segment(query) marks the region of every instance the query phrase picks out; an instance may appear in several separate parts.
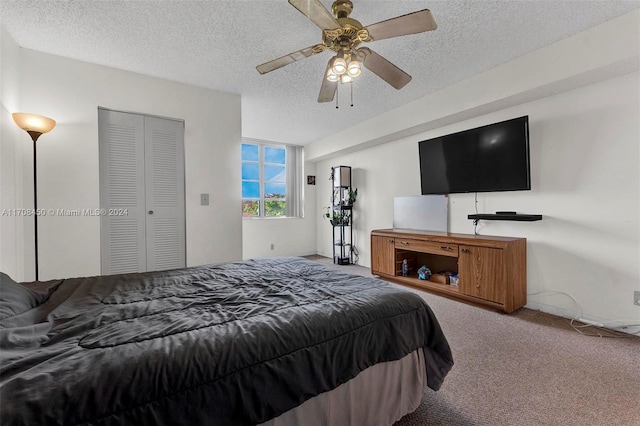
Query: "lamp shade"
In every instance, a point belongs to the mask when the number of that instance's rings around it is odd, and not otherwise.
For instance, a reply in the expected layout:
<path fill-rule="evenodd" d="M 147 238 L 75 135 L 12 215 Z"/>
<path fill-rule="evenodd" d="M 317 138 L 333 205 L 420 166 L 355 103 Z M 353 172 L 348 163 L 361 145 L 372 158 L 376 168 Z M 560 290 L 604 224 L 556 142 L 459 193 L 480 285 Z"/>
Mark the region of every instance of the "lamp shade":
<path fill-rule="evenodd" d="M 359 62 L 355 60 L 349 61 L 347 74 L 351 77 L 355 78 L 361 74 L 361 67 Z"/>
<path fill-rule="evenodd" d="M 336 75 L 333 71 L 331 67 L 327 70 L 326 79 L 331 82 L 336 82 L 340 80 L 340 76 Z"/>
<path fill-rule="evenodd" d="M 343 75 L 346 71 L 347 64 L 346 63 L 345 59 L 341 57 L 336 57 L 333 62 L 332 70 L 334 74 L 341 75 Z"/>
<path fill-rule="evenodd" d="M 28 132 L 34 132 L 42 134 L 46 133 L 52 130 L 56 126 L 56 121 L 50 118 L 43 116 L 36 115 L 27 113 L 13 113 L 12 117 L 14 121 L 19 127 Z"/>
<path fill-rule="evenodd" d="M 353 82 L 353 77 L 352 77 L 347 74 L 344 74 L 340 76 L 342 85 L 343 84 L 345 84 Z"/>

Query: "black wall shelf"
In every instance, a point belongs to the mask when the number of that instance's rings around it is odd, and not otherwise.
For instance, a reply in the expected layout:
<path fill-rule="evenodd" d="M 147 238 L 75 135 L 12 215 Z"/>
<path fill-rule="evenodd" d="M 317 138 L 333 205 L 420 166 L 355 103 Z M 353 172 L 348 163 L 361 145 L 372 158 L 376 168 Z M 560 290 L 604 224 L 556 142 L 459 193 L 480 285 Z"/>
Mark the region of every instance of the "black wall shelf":
<path fill-rule="evenodd" d="M 332 204 L 333 249 L 333 260 L 334 264 L 345 265 L 353 264 L 353 213 L 351 204 L 347 204 L 350 200 L 352 188 L 351 177 L 351 166 L 336 166 L 332 167 L 331 176 L 333 183 L 333 187 L 331 200 Z M 336 219 L 339 223 L 333 223 Z"/>
<path fill-rule="evenodd" d="M 542 215 L 536 214 L 513 214 L 472 214 L 468 215 L 468 219 L 475 220 L 492 220 L 515 221 L 525 221 L 529 222 L 534 221 L 538 221 L 542 220 Z"/>

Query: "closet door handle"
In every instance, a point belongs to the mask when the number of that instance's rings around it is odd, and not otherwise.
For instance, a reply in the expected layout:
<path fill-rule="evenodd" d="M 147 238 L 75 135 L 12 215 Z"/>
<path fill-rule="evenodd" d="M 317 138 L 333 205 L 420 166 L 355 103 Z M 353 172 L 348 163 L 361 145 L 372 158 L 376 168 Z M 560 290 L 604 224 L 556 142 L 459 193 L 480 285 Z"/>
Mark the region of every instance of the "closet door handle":
<path fill-rule="evenodd" d="M 149 210 L 148 213 L 148 214 L 152 215 L 154 213 L 153 210 Z"/>

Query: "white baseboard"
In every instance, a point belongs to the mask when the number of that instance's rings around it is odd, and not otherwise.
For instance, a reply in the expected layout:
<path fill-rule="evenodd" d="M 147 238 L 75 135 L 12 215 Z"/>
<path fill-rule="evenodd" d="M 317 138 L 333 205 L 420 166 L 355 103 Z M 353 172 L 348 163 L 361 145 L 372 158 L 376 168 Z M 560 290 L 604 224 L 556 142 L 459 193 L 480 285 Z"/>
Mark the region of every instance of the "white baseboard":
<path fill-rule="evenodd" d="M 574 319 L 578 320 L 582 319 L 585 324 L 597 325 L 612 330 L 630 334 L 638 334 L 640 331 L 640 326 L 636 325 L 631 325 L 624 328 L 619 328 L 626 325 L 624 322 L 620 322 L 616 319 L 609 319 L 582 313 L 579 318 L 575 318 L 578 314 L 577 310 L 571 310 L 534 301 L 529 300 L 525 306 L 526 308 L 543 312 L 569 319 Z M 640 324 L 640 321 L 639 321 L 634 324 Z M 631 323 L 630 320 L 627 324 Z"/>

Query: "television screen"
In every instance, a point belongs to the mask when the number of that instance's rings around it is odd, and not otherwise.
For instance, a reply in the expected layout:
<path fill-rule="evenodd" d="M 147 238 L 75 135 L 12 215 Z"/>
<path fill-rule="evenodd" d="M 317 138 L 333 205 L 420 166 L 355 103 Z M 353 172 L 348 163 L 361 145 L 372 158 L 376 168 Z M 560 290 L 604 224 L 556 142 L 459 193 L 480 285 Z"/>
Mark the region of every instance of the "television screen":
<path fill-rule="evenodd" d="M 530 190 L 530 171 L 528 125 L 528 116 L 517 118 L 419 142 L 419 152 L 422 194 L 439 194 L 525 190 Z"/>

